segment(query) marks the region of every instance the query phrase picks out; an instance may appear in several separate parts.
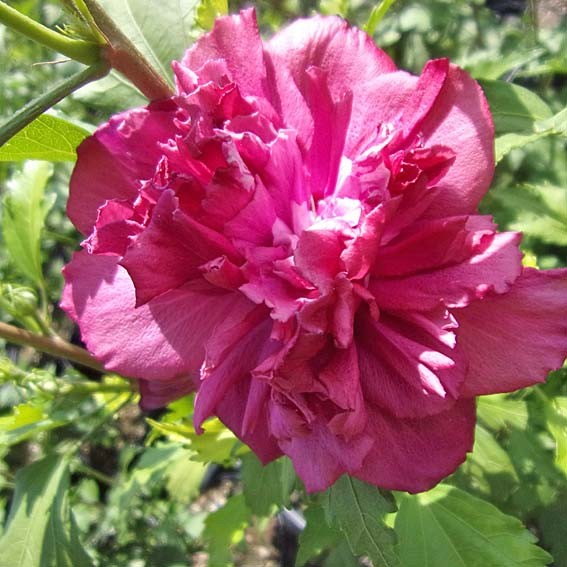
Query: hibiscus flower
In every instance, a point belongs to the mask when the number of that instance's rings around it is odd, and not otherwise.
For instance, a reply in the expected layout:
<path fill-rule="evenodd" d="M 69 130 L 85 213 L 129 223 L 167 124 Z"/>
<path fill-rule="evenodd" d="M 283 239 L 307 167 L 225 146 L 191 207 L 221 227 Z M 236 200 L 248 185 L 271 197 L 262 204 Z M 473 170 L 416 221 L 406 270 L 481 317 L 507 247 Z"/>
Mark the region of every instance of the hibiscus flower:
<path fill-rule="evenodd" d="M 143 408 L 155 408 L 196 389 L 195 427 L 215 414 L 266 463 L 286 453 L 310 492 L 327 488 L 344 472 L 387 489 L 424 491 L 455 470 L 473 446 L 476 395 L 511 391 L 544 380 L 549 370 L 560 367 L 567 353 L 567 270 L 540 271 L 522 268 L 518 233 L 498 233 L 492 219 L 476 211 L 494 173 L 492 117 L 481 89 L 469 75 L 444 59 L 429 61 L 418 78 L 398 69 L 366 34 L 334 16 L 298 20 L 266 42 L 261 40 L 253 10 L 222 18 L 174 65 L 177 95 L 115 116 L 79 147 L 67 213 L 86 239 L 65 270 L 64 310 L 79 324 L 87 348 L 110 370 L 139 380 Z"/>

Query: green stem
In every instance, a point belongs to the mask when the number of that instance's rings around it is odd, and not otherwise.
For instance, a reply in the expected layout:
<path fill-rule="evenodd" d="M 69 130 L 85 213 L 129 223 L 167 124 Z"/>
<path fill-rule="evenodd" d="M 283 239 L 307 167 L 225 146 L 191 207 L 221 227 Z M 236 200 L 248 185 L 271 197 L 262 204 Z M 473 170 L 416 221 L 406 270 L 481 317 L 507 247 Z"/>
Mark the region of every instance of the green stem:
<path fill-rule="evenodd" d="M 39 335 L 5 323 L 0 322 L 0 337 L 12 343 L 24 346 L 29 346 L 39 351 L 61 358 L 67 359 L 82 365 L 101 372 L 105 372 L 103 366 L 86 350 L 71 344 L 59 337 L 45 336 Z"/>
<path fill-rule="evenodd" d="M 93 468 L 82 463 L 76 466 L 76 471 L 83 473 L 92 477 L 102 483 L 108 486 L 113 486 L 113 478 Z"/>
<path fill-rule="evenodd" d="M 83 64 L 92 65 L 101 60 L 101 45 L 94 42 L 69 38 L 40 24 L 34 20 L 22 14 L 9 6 L 0 0 L 0 22 L 12 29 L 39 43 Z"/>
<path fill-rule="evenodd" d="M 29 102 L 21 109 L 7 122 L 0 126 L 0 147 L 7 141 L 41 114 L 71 93 L 85 85 L 104 76 L 108 73 L 109 69 L 108 63 L 104 62 L 100 62 L 95 65 L 84 69 L 59 83 L 53 88 L 46 93 Z"/>
<path fill-rule="evenodd" d="M 60 389 L 60 393 L 65 394 L 84 394 L 107 393 L 132 393 L 132 387 L 129 382 L 117 383 L 104 383 L 94 382 L 90 382 L 81 382 L 67 383 Z"/>

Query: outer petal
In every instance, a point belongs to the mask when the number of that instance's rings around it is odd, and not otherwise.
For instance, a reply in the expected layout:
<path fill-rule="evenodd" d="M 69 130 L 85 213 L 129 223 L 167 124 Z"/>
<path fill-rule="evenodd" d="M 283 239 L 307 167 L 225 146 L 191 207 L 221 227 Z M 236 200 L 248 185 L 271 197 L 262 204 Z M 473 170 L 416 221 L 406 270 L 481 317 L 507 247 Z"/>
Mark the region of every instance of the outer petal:
<path fill-rule="evenodd" d="M 181 63 L 195 72 L 208 62 L 220 59 L 224 61 L 233 81 L 237 84 L 243 95 L 265 96 L 266 68 L 264 62 L 263 47 L 256 20 L 256 15 L 254 9 L 246 9 L 237 15 L 222 17 L 217 19 L 211 32 L 204 35 L 187 51 Z"/>
<path fill-rule="evenodd" d="M 243 381 L 230 386 L 217 408 L 217 414 L 223 423 L 228 427 L 245 443 L 249 446 L 265 465 L 283 454 L 276 440 L 272 435 L 268 426 L 268 407 L 270 395 L 270 388 L 266 384 L 254 379 L 247 378 Z"/>
<path fill-rule="evenodd" d="M 368 115 L 368 108 L 364 103 L 364 93 L 377 76 L 395 71 L 396 67 L 387 55 L 376 46 L 371 38 L 361 30 L 350 28 L 347 22 L 337 17 L 315 17 L 296 21 L 275 35 L 265 50 L 272 60 L 276 74 L 281 66 L 289 73 L 303 96 L 308 90 L 306 71 L 311 67 L 318 67 L 326 73 L 329 79 L 329 87 L 332 98 L 337 102 L 348 90 L 353 92 L 353 116 Z M 288 109 L 282 108 L 286 123 L 297 128 L 303 141 L 310 139 L 311 133 L 304 130 L 306 124 L 296 118 L 293 112 L 293 105 Z M 357 133 L 349 130 L 348 139 L 357 138 Z M 289 96 L 288 92 L 279 90 L 282 98 Z M 286 81 L 280 81 L 284 86 Z"/>
<path fill-rule="evenodd" d="M 304 483 L 308 492 L 312 492 L 324 490 L 334 483 L 345 472 L 356 475 L 372 445 L 372 440 L 369 435 L 361 435 L 353 439 L 346 440 L 342 437 L 330 432 L 328 428 L 321 420 L 311 425 L 311 430 L 304 435 L 279 440 L 280 445 L 284 451 L 292 460 L 296 471 Z M 288 419 L 284 414 L 280 419 Z"/>
<path fill-rule="evenodd" d="M 512 391 L 544 380 L 550 371 L 561 367 L 567 354 L 567 269 L 543 271 L 526 269 L 507 295 L 490 296 L 454 313 L 459 325 L 457 341 L 469 361 L 469 370 L 461 395 L 472 396 Z"/>
<path fill-rule="evenodd" d="M 475 414 L 475 404 L 473 400 L 462 400 L 447 411 L 427 418 L 412 420 L 404 420 L 392 417 L 381 410 L 369 408 L 368 432 L 374 440 L 374 444 L 360 469 L 354 473 L 356 477 L 385 489 L 406 491 L 414 493 L 428 490 L 456 469 L 466 459 L 466 453 L 472 450 L 474 438 Z"/>
<path fill-rule="evenodd" d="M 378 306 L 385 309 L 426 311 L 434 308 L 442 303 L 450 307 L 462 307 L 475 300 L 483 297 L 491 291 L 498 293 L 506 293 L 521 272 L 521 254 L 518 248 L 521 235 L 510 232 L 496 234 L 486 249 L 459 264 L 443 267 L 404 277 L 378 278 L 371 280 L 369 288 L 376 298 Z"/>
<path fill-rule="evenodd" d="M 474 212 L 489 186 L 494 173 L 494 127 L 488 104 L 480 86 L 466 72 L 455 66 L 451 65 L 443 87 L 426 119 L 422 123 L 421 128 L 426 147 L 438 144 L 448 147 L 455 153 L 455 160 L 439 183 L 440 192 L 426 214 L 428 217 L 453 215 Z"/>
<path fill-rule="evenodd" d="M 204 344 L 216 326 L 240 301 L 248 301 L 238 293 L 228 293 L 213 286 L 202 280 L 190 283 L 175 291 L 165 294 L 141 307 L 135 309 L 135 290 L 128 273 L 116 264 L 118 258 L 114 256 L 92 256 L 80 251 L 64 269 L 66 283 L 61 306 L 80 326 L 83 338 L 90 352 L 104 363 L 107 369 L 132 377 L 153 380 L 164 380 L 197 372 L 204 358 Z"/>
<path fill-rule="evenodd" d="M 171 101 L 162 101 L 149 106 L 121 113 L 113 117 L 78 147 L 78 160 L 70 181 L 70 191 L 67 212 L 71 220 L 82 233 L 89 234 L 97 217 L 97 210 L 106 200 L 134 198 L 138 193 L 138 180 L 151 179 L 162 154 L 159 143 L 167 141 L 175 132 L 174 119 L 177 109 L 176 104 Z"/>
<path fill-rule="evenodd" d="M 163 408 L 171 402 L 184 396 L 197 389 L 198 385 L 198 380 L 193 376 L 178 376 L 174 378 L 166 380 L 138 380 L 141 398 L 140 405 L 143 410 L 149 410 Z"/>

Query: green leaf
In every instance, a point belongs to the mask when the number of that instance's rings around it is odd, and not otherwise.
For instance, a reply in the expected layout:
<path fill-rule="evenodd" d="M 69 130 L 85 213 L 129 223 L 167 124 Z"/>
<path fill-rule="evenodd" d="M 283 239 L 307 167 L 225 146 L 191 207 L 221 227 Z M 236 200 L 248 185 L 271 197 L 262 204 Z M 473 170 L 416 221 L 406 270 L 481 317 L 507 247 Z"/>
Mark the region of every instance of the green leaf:
<path fill-rule="evenodd" d="M 212 29 L 215 19 L 220 16 L 228 14 L 228 4 L 227 0 L 201 0 L 198 7 L 196 21 L 197 25 L 206 30 Z"/>
<path fill-rule="evenodd" d="M 475 433 L 475 442 L 473 452 L 467 456 L 467 460 L 458 470 L 455 476 L 457 480 L 464 477 L 464 483 L 466 487 L 476 491 L 480 491 L 483 495 L 499 502 L 505 501 L 518 486 L 519 482 L 517 473 L 507 453 L 490 432 L 478 424 Z"/>
<path fill-rule="evenodd" d="M 287 457 L 282 457 L 264 466 L 251 451 L 242 457 L 242 478 L 246 503 L 253 513 L 259 516 L 269 516 L 274 507 L 285 506 L 289 501 L 289 496 L 294 487 L 296 478 L 292 463 Z"/>
<path fill-rule="evenodd" d="M 555 454 L 555 463 L 557 467 L 567 475 L 567 397 L 557 397 L 545 403 L 545 414 L 547 421 L 548 428 L 556 443 Z"/>
<path fill-rule="evenodd" d="M 232 560 L 231 547 L 241 541 L 244 536 L 244 531 L 250 518 L 251 512 L 246 506 L 243 494 L 239 494 L 231 497 L 223 507 L 209 515 L 205 521 L 205 529 L 203 533 L 203 538 L 207 543 L 207 547 L 209 555 L 209 565 L 217 567 L 224 567 L 232 564 Z"/>
<path fill-rule="evenodd" d="M 53 171 L 51 164 L 47 162 L 30 162 L 25 163 L 22 171 L 15 175 L 8 184 L 8 191 L 3 200 L 2 228 L 6 247 L 14 264 L 18 270 L 36 284 L 41 285 L 42 277 L 40 246 L 41 233 L 48 208 L 45 203 L 44 196 L 45 186 Z"/>
<path fill-rule="evenodd" d="M 347 542 L 344 541 L 333 549 L 330 552 L 323 563 L 324 567 L 360 567 L 361 564 L 356 557 L 352 553 Z"/>
<path fill-rule="evenodd" d="M 499 163 L 505 155 L 506 155 L 511 151 L 525 146 L 548 136 L 553 132 L 547 130 L 546 132 L 526 133 L 506 133 L 495 138 L 495 162 Z"/>
<path fill-rule="evenodd" d="M 296 565 L 300 567 L 306 563 L 311 559 L 319 555 L 325 550 L 335 546 L 343 540 L 341 532 L 328 526 L 325 520 L 325 515 L 324 511 L 320 506 L 314 505 L 310 505 L 304 512 L 306 525 L 299 537 L 299 548 L 296 560 Z"/>
<path fill-rule="evenodd" d="M 16 486 L 6 531 L 0 540 L 0 548 L 2 552 L 0 559 L 0 567 L 82 567 L 92 566 L 92 562 L 78 541 L 77 529 L 68 506 L 66 495 L 69 485 L 69 473 L 67 460 L 57 455 L 51 455 L 26 467 L 16 474 Z"/>
<path fill-rule="evenodd" d="M 522 231 L 527 236 L 536 238 L 546 243 L 562 246 L 567 246 L 567 189 L 550 185 L 525 185 L 501 192 L 501 199 L 507 199 L 515 205 L 517 220 L 510 224 L 511 229 Z"/>
<path fill-rule="evenodd" d="M 489 103 L 497 135 L 513 132 L 525 133 L 534 131 L 534 122 L 552 118 L 552 112 L 548 105 L 536 94 L 527 89 L 514 84 L 502 81 L 492 81 L 482 80 L 481 85 Z"/>
<path fill-rule="evenodd" d="M 548 564 L 552 559 L 545 551 L 535 545 L 536 539 L 516 518 L 504 514 L 491 504 L 451 486 L 440 485 L 429 492 L 417 495 L 400 495 L 400 506 L 395 523 L 399 543 L 398 548 L 401 564 L 405 567 L 422 567 L 426 565 L 442 567 L 541 567 Z"/>
<path fill-rule="evenodd" d="M 391 7 L 396 0 L 381 0 L 372 10 L 368 19 L 368 20 L 364 26 L 364 30 L 371 36 L 375 33 L 376 29 L 379 24 Z"/>
<path fill-rule="evenodd" d="M 73 97 L 96 108 L 102 109 L 106 110 L 109 114 L 119 111 L 141 106 L 148 104 L 148 99 L 127 79 L 115 71 L 111 71 L 107 76 L 100 80 L 89 84 L 74 94 Z"/>
<path fill-rule="evenodd" d="M 185 50 L 192 44 L 196 37 L 195 25 L 196 13 L 199 0 L 161 0 L 158 7 L 155 3 L 144 0 L 99 0 L 100 4 L 122 32 L 147 59 L 150 64 L 165 78 L 172 84 L 171 61 L 182 57 Z"/>
<path fill-rule="evenodd" d="M 204 464 L 191 460 L 189 451 L 181 450 L 177 458 L 172 461 L 166 472 L 167 482 L 166 486 L 171 498 L 183 504 L 189 504 L 192 498 L 198 494 L 200 485 L 207 468 Z"/>
<path fill-rule="evenodd" d="M 387 567 L 400 565 L 394 550 L 395 536 L 393 530 L 384 523 L 384 515 L 395 511 L 395 505 L 392 499 L 375 487 L 344 474 L 338 481 L 325 492 L 323 502 L 328 523 L 343 532 L 353 553 L 357 555 L 368 555 L 376 567 Z"/>
<path fill-rule="evenodd" d="M 74 161 L 76 157 L 76 147 L 90 134 L 84 129 L 58 117 L 43 114 L 0 147 L 0 161 L 44 160 L 49 161 Z"/>
<path fill-rule="evenodd" d="M 191 422 L 184 420 L 180 423 L 171 423 L 164 421 L 159 422 L 151 419 L 146 420 L 155 431 L 173 440 L 185 443 L 192 451 L 194 460 L 202 462 L 212 462 L 229 465 L 238 457 L 249 452 L 249 448 L 241 443 L 230 430 L 225 427 L 217 418 L 212 418 L 203 424 L 203 434 L 197 434 Z"/>
<path fill-rule="evenodd" d="M 545 137 L 556 133 L 552 127 L 546 128 L 541 127 L 552 117 L 552 112 L 548 105 L 537 95 L 528 89 L 507 82 L 484 80 L 481 84 L 489 103 L 494 122 L 496 138 L 495 143 L 495 158 L 497 163 L 509 152 L 513 149 L 519 148 Z"/>
<path fill-rule="evenodd" d="M 517 400 L 511 400 L 504 394 L 498 394 L 494 395 L 477 397 L 477 412 L 479 420 L 490 429 L 497 431 L 514 427 L 522 430 L 526 428 L 528 421 L 528 411 L 526 402 Z"/>
<path fill-rule="evenodd" d="M 538 121 L 535 126 L 536 130 L 543 132 L 551 131 L 555 133 L 563 136 L 567 136 L 567 107 L 555 115 L 548 119 L 544 120 Z"/>

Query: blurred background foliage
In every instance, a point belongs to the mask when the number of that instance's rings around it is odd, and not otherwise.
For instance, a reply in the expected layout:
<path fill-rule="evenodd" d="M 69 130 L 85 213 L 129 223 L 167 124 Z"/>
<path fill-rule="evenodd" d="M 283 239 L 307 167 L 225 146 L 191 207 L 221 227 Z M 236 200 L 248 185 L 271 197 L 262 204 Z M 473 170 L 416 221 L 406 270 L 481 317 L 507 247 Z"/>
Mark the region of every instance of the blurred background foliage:
<path fill-rule="evenodd" d="M 142 416 L 128 382 L 116 376 L 102 376 L 31 350 L 0 342 L 0 529 L 7 526 L 0 543 L 0 567 L 37 566 L 179 567 L 184 565 L 341 566 L 368 564 L 350 538 L 347 520 L 326 527 L 329 494 L 308 499 L 285 458 L 265 468 L 217 421 L 208 422 L 205 435 L 197 437 L 191 427 L 192 400 L 187 398 L 174 403 L 166 410 Z M 486 87 L 495 115 L 500 157 L 492 189 L 482 204 L 483 212 L 494 215 L 501 229 L 523 230 L 524 264 L 548 269 L 567 265 L 567 54 L 567 6 L 563 0 L 398 0 L 379 22 L 380 6 L 364 0 L 279 0 L 255 3 L 266 37 L 293 18 L 314 13 L 339 14 L 368 30 L 399 66 L 417 74 L 429 58 L 446 57 L 465 68 Z M 500 511 L 520 519 L 559 566 L 567 566 L 567 371 L 554 372 L 546 384 L 508 396 L 481 398 L 475 451 L 439 492 L 447 510 L 456 505 L 464 493 L 494 504 Z M 0 319 L 36 332 L 55 333 L 78 343 L 77 331 L 57 307 L 62 285 L 61 269 L 81 240 L 64 213 L 72 162 L 17 162 L 0 160 L 0 189 L 2 201 L 2 240 L 0 244 Z M 9 118 L 28 101 L 78 70 L 78 66 L 0 26 L 0 123 Z M 114 73 L 65 99 L 50 113 L 90 131 L 114 112 L 145 103 L 142 94 Z M 385 522 L 399 534 L 426 513 L 439 520 L 439 505 L 433 500 L 399 497 L 397 518 L 375 494 L 370 501 L 384 511 Z M 50 26 L 72 23 L 61 2 L 36 0 L 14 0 L 8 4 Z M 482 559 L 486 565 L 545 565 L 545 556 L 534 557 Z M 197 21 L 206 26 L 216 1 L 193 2 Z M 411 544 L 404 541 L 396 547 L 405 567 L 414 565 Z M 479 507 L 498 531 L 506 523 L 494 509 Z M 455 567 L 450 558 L 439 556 L 433 565 Z M 202 32 L 196 23 L 186 33 L 189 40 Z M 519 87 L 501 91 L 497 80 Z M 506 533 L 515 534 L 519 528 L 507 521 Z M 229 2 L 231 12 L 249 3 Z M 464 565 L 480 565 L 464 553 Z M 450 534 L 454 543 L 471 535 Z M 530 542 L 529 531 L 517 538 Z M 491 547 L 488 534 L 481 545 Z M 521 86 L 536 94 L 530 99 Z M 11 508 L 11 522 L 3 522 Z"/>

